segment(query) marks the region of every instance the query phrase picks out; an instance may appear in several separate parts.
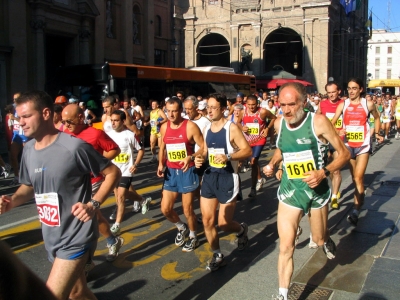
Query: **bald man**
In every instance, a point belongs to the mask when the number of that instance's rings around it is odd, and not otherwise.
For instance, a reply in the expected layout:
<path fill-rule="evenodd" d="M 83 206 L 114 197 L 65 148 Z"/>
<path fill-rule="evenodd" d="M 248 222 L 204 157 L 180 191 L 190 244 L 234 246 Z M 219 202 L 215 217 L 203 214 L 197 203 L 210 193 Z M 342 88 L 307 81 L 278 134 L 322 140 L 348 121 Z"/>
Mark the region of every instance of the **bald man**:
<path fill-rule="evenodd" d="M 85 124 L 85 118 L 84 111 L 78 106 L 74 104 L 69 104 L 62 111 L 62 122 L 64 126 L 64 132 L 72 135 L 83 140 L 91 145 L 102 155 L 111 160 L 115 158 L 120 152 L 118 145 L 106 134 L 101 130 L 96 129 Z M 123 237 L 115 237 L 110 230 L 108 222 L 101 213 L 101 210 L 96 210 L 100 233 L 104 236 L 107 241 L 107 246 L 109 250 L 109 254 L 106 256 L 107 261 L 113 261 L 117 258 L 120 249 L 124 242 Z M 100 186 L 103 179 L 102 175 L 95 177 L 92 175 L 91 181 L 92 185 L 92 194 L 94 194 Z"/>

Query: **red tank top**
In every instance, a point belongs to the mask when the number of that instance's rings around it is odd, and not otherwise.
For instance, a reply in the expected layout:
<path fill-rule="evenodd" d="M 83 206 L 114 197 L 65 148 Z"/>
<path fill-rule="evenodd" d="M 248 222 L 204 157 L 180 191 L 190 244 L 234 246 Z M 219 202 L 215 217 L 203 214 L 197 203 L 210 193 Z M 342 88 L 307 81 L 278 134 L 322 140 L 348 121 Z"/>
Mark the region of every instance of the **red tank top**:
<path fill-rule="evenodd" d="M 184 119 L 180 127 L 176 129 L 172 129 L 170 126 L 170 121 L 167 122 L 167 128 L 163 140 L 165 144 L 166 148 L 167 158 L 167 168 L 181 169 L 182 167 L 181 161 L 188 156 L 191 156 L 194 152 L 194 145 L 188 140 L 187 135 L 187 126 L 188 120 Z M 190 161 L 189 167 L 194 166 L 194 162 Z"/>
<path fill-rule="evenodd" d="M 261 108 L 260 108 L 253 114 L 248 114 L 250 113 L 246 110 L 242 120 L 244 125 L 248 127 L 249 129 L 247 133 L 245 133 L 245 137 L 249 144 L 252 146 L 264 145 L 266 142 L 266 138 L 260 135 L 261 131 L 264 129 L 265 125 L 265 121 L 260 118 L 260 112 Z"/>
<path fill-rule="evenodd" d="M 343 102 L 343 100 L 340 100 L 335 103 L 333 103 L 329 100 L 325 100 L 320 103 L 320 107 L 321 113 L 325 115 L 331 121 L 333 118 L 336 112 L 336 110 L 339 104 Z M 336 120 L 335 127 L 338 131 L 339 130 L 343 128 L 343 114 L 341 114 L 337 121 Z"/>
<path fill-rule="evenodd" d="M 343 111 L 343 119 L 344 127 L 346 131 L 345 142 L 349 146 L 353 148 L 358 148 L 368 144 L 370 142 L 369 131 L 369 125 L 367 121 L 368 109 L 366 99 L 362 98 L 359 104 L 352 104 L 349 99 L 345 100 Z"/>

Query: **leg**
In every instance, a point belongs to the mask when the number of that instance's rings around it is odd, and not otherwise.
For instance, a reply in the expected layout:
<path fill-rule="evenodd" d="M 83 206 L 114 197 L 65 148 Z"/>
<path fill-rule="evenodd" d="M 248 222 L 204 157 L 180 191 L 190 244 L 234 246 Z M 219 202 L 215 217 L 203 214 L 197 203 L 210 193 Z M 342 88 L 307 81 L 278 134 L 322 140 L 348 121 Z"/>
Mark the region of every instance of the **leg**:
<path fill-rule="evenodd" d="M 257 182 L 258 178 L 258 174 L 260 174 L 260 172 L 258 162 L 258 158 L 254 157 L 252 157 L 250 163 L 252 167 L 251 174 L 251 189 L 255 189 L 256 187 Z M 261 176 L 260 177 L 261 179 Z"/>
<path fill-rule="evenodd" d="M 339 192 L 342 179 L 341 175 L 341 171 L 340 170 L 336 170 L 338 171 L 333 172 L 332 177 L 332 190 L 333 194 L 338 194 L 338 192 Z M 337 151 L 335 151 L 332 155 L 334 160 L 335 159 L 336 159 L 338 155 Z"/>
<path fill-rule="evenodd" d="M 360 210 L 363 204 L 365 195 L 364 180 L 365 171 L 368 163 L 369 157 L 369 153 L 365 153 L 357 156 L 355 160 L 351 159 L 349 164 L 351 173 L 353 178 L 353 182 L 355 186 L 354 199 L 354 209 Z"/>
<path fill-rule="evenodd" d="M 127 192 L 127 199 L 134 200 L 132 201 L 137 201 L 141 202 L 142 200 L 142 196 L 137 193 L 137 192 L 131 184 L 129 187 L 129 190 Z"/>
<path fill-rule="evenodd" d="M 154 156 L 156 155 L 156 151 L 157 135 L 155 134 L 150 134 L 150 146 L 152 155 Z"/>
<path fill-rule="evenodd" d="M 47 282 L 47 286 L 58 299 L 64 300 L 69 298 L 74 299 L 96 299 L 96 298 L 87 286 L 84 272 L 84 268 L 89 256 L 89 252 L 87 252 L 81 257 L 74 260 L 66 260 L 57 258 L 56 257 Z"/>
<path fill-rule="evenodd" d="M 179 193 L 166 190 L 163 190 L 162 198 L 161 203 L 161 210 L 163 214 L 170 222 L 175 223 L 179 222 L 181 221 L 178 215 L 173 209 L 175 201 Z"/>
<path fill-rule="evenodd" d="M 219 239 L 217 230 L 215 226 L 216 222 L 216 212 L 218 205 L 218 200 L 215 198 L 211 199 L 202 197 L 200 199 L 200 204 L 201 210 L 204 229 L 207 240 L 210 245 L 212 250 L 217 250 L 220 248 L 219 243 Z"/>
<path fill-rule="evenodd" d="M 218 224 L 219 228 L 225 232 L 235 232 L 237 233 L 241 231 L 241 226 L 238 222 L 233 220 L 236 204 L 236 200 L 232 200 L 234 201 L 224 204 L 220 204 L 219 212 L 218 217 Z"/>
<path fill-rule="evenodd" d="M 290 284 L 291 279 L 293 272 L 293 255 L 295 247 L 295 241 L 297 229 L 300 221 L 303 214 L 302 210 L 295 208 L 279 202 L 278 211 L 278 217 L 277 221 L 279 238 L 280 238 L 278 265 L 279 288 L 283 288 L 288 289 Z"/>
<path fill-rule="evenodd" d="M 97 218 L 99 227 L 99 231 L 103 237 L 107 239 L 107 238 L 112 236 L 112 234 L 108 222 L 102 214 L 100 210 L 97 210 L 96 213 Z"/>
<path fill-rule="evenodd" d="M 22 148 L 22 144 L 20 144 L 16 142 L 12 142 L 10 149 L 10 155 L 11 153 L 10 162 L 14 172 L 15 177 L 19 177 L 19 171 L 18 160 L 18 156 Z"/>
<path fill-rule="evenodd" d="M 191 232 L 192 231 L 196 231 L 197 229 L 197 225 L 196 216 L 194 212 L 193 205 L 194 192 L 188 192 L 190 193 L 186 193 L 182 194 L 182 202 L 184 214 L 187 220 L 188 226 Z"/>
<path fill-rule="evenodd" d="M 117 210 L 116 223 L 121 223 L 124 215 L 125 207 L 125 202 L 127 191 L 127 189 L 123 187 L 118 187 L 117 191 L 116 200 L 117 206 Z"/>
<path fill-rule="evenodd" d="M 318 246 L 322 246 L 329 238 L 329 234 L 327 226 L 328 224 L 328 205 L 326 205 L 320 209 L 311 209 L 310 213 L 309 218 L 311 233 L 313 240 Z"/>

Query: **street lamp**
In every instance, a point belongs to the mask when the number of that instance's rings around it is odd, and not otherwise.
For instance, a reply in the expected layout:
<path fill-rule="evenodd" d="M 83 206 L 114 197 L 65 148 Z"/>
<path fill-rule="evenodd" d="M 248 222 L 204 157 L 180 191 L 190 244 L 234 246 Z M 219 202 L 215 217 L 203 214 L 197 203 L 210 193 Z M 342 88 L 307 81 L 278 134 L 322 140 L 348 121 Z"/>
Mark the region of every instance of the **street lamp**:
<path fill-rule="evenodd" d="M 173 63 L 172 65 L 175 69 L 175 56 L 179 46 L 179 42 L 175 40 L 175 38 L 171 41 L 170 48 L 171 46 L 170 50 L 171 49 L 173 55 L 172 58 Z"/>

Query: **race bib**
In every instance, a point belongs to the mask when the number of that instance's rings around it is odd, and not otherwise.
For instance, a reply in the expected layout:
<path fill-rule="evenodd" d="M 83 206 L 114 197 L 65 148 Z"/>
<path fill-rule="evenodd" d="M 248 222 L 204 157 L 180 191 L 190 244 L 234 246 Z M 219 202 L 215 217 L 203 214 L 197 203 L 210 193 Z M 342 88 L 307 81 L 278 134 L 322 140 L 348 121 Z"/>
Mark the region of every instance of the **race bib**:
<path fill-rule="evenodd" d="M 115 157 L 113 161 L 117 163 L 127 163 L 129 161 L 130 155 L 128 154 L 119 154 L 119 155 Z"/>
<path fill-rule="evenodd" d="M 50 227 L 60 227 L 60 221 L 59 202 L 57 193 L 45 193 L 43 194 L 35 194 L 35 199 L 39 215 L 40 222 Z"/>
<path fill-rule="evenodd" d="M 400 107 L 397 107 L 396 110 L 395 116 L 398 118 L 400 117 Z"/>
<path fill-rule="evenodd" d="M 224 168 L 226 165 L 226 163 L 218 163 L 218 164 L 214 162 L 216 154 L 225 154 L 225 152 L 223 148 L 209 148 L 208 151 L 208 157 L 210 166 L 214 167 L 215 168 Z"/>
<path fill-rule="evenodd" d="M 259 135 L 260 133 L 260 128 L 259 123 L 247 123 L 245 125 L 248 127 L 248 131 L 247 131 L 249 135 Z"/>
<path fill-rule="evenodd" d="M 291 153 L 283 153 L 284 160 L 284 164 L 288 179 L 302 179 L 308 177 L 303 174 L 316 169 L 315 162 L 311 150 L 306 150 L 301 152 Z"/>
<path fill-rule="evenodd" d="M 343 122 L 343 117 L 341 114 L 340 116 L 335 123 L 335 128 L 342 128 Z M 328 118 L 331 122 L 333 118 L 335 114 L 335 113 L 326 113 L 327 118 Z"/>
<path fill-rule="evenodd" d="M 375 119 L 373 115 L 370 115 L 369 119 L 369 123 L 374 123 Z"/>
<path fill-rule="evenodd" d="M 166 147 L 168 159 L 171 162 L 177 162 L 187 157 L 187 154 L 186 147 L 185 143 L 181 143 L 177 144 L 166 144 Z"/>
<path fill-rule="evenodd" d="M 349 142 L 357 142 L 364 141 L 364 127 L 362 126 L 346 126 L 346 137 Z"/>
<path fill-rule="evenodd" d="M 156 126 L 156 121 L 154 120 L 150 120 L 150 124 L 151 128 L 157 127 Z"/>

